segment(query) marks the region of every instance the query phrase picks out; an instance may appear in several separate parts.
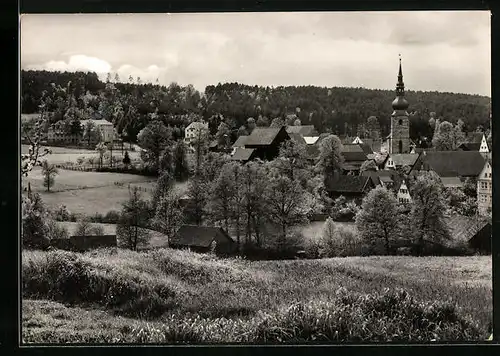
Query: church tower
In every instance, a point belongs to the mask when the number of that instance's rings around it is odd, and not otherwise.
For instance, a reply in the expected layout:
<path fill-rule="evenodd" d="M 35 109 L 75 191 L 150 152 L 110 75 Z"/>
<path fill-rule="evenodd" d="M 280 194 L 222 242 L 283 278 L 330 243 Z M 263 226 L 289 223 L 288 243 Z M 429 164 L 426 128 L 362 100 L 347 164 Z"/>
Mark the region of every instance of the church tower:
<path fill-rule="evenodd" d="M 396 97 L 392 104 L 393 112 L 391 116 L 391 130 L 389 150 L 389 154 L 410 153 L 409 118 L 408 114 L 406 110 L 409 105 L 407 101 L 404 97 L 404 87 L 401 63 L 401 59 L 400 57 L 398 80 L 396 87 Z"/>

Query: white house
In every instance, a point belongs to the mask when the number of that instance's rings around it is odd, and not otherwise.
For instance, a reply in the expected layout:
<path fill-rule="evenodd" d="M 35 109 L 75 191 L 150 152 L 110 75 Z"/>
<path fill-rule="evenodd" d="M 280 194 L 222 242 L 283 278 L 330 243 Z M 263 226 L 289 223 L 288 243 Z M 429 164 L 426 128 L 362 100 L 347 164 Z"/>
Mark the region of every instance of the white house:
<path fill-rule="evenodd" d="M 81 120 L 81 125 L 84 130 L 86 128 L 85 127 L 88 122 L 92 122 L 99 131 L 101 135 L 101 138 L 103 142 L 112 142 L 115 138 L 115 131 L 114 127 L 112 123 L 104 119 L 94 120 L 96 119 L 89 119 L 85 120 Z"/>
<path fill-rule="evenodd" d="M 492 207 L 492 171 L 491 160 L 486 160 L 484 167 L 477 179 L 477 197 L 478 211 L 479 215 L 487 215 L 488 209 Z"/>
<path fill-rule="evenodd" d="M 410 196 L 408 187 L 405 182 L 404 180 L 403 180 L 397 192 L 397 195 L 396 195 L 398 202 L 403 203 L 410 203 L 411 201 L 411 196 Z"/>
<path fill-rule="evenodd" d="M 483 134 L 480 146 L 479 152 L 482 153 L 489 153 L 489 149 L 485 135 Z"/>
<path fill-rule="evenodd" d="M 184 141 L 190 153 L 193 153 L 195 150 L 192 144 L 195 138 L 203 132 L 208 133 L 209 131 L 208 122 L 202 121 L 197 121 L 189 124 L 185 129 L 185 136 Z"/>
<path fill-rule="evenodd" d="M 356 138 L 351 142 L 354 144 L 361 144 L 364 142 L 358 137 L 360 136 L 356 136 Z"/>

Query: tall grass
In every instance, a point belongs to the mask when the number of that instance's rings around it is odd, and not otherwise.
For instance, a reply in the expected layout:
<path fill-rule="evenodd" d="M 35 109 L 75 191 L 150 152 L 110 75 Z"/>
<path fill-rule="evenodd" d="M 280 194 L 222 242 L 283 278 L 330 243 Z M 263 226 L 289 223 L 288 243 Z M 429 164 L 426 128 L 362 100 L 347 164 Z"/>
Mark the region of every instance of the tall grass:
<path fill-rule="evenodd" d="M 140 340 L 173 342 L 275 342 L 385 340 L 432 340 L 487 339 L 492 313 L 491 284 L 472 284 L 457 283 L 463 271 L 445 261 L 430 274 L 427 266 L 431 260 L 408 257 L 344 258 L 317 260 L 275 261 L 250 262 L 240 259 L 219 259 L 212 256 L 168 249 L 146 252 L 99 250 L 82 254 L 57 251 L 24 251 L 22 265 L 23 299 L 49 299 L 74 307 L 84 307 L 96 311 L 105 311 L 110 319 L 121 317 L 139 318 L 144 321 L 129 321 L 124 336 L 118 331 L 109 338 L 116 340 Z M 79 336 L 62 336 L 56 328 L 43 337 L 30 326 L 28 340 L 68 338 L 77 340 Z M 345 330 L 340 318 L 352 321 Z M 482 258 L 470 264 L 471 268 L 482 264 Z M 468 279 L 483 279 L 478 271 Z M 425 320 L 431 320 L 433 324 L 426 324 Z"/>

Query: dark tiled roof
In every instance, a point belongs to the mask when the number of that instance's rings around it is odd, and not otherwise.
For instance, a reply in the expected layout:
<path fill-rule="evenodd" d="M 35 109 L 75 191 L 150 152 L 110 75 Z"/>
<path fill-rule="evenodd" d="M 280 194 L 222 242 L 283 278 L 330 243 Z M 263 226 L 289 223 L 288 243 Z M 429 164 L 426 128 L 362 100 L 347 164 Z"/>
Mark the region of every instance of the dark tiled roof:
<path fill-rule="evenodd" d="M 479 232 L 486 226 L 490 223 L 486 219 L 477 217 L 469 217 L 456 214 L 446 218 L 446 222 L 450 231 L 451 236 L 454 241 L 458 241 L 467 242 L 473 238 Z"/>
<path fill-rule="evenodd" d="M 362 162 L 368 159 L 365 153 L 363 152 L 342 152 L 342 156 L 344 157 L 345 162 L 351 162 L 349 163 L 356 162 Z"/>
<path fill-rule="evenodd" d="M 373 150 L 371 147 L 372 146 L 366 143 L 364 141 L 360 146 L 365 154 L 373 154 L 374 151 Z"/>
<path fill-rule="evenodd" d="M 470 143 L 463 143 L 458 147 L 461 149 L 465 151 L 479 151 L 479 150 L 481 146 L 481 142 L 477 143 L 478 142 L 472 142 Z"/>
<path fill-rule="evenodd" d="M 256 127 L 248 137 L 246 140 L 245 145 L 257 145 L 266 146 L 272 144 L 272 143 L 279 133 L 283 128 Z"/>
<path fill-rule="evenodd" d="M 232 160 L 241 161 L 247 161 L 251 159 L 252 158 L 255 151 L 255 149 L 242 148 L 238 147 L 235 152 L 231 157 Z"/>
<path fill-rule="evenodd" d="M 232 146 L 233 148 L 236 147 L 244 147 L 246 141 L 248 137 L 248 135 L 241 135 L 243 136 L 239 136 Z"/>
<path fill-rule="evenodd" d="M 326 188 L 329 192 L 340 193 L 362 193 L 365 187 L 370 179 L 370 177 L 364 176 L 338 175 L 339 176 L 329 179 L 326 183 Z"/>
<path fill-rule="evenodd" d="M 306 144 L 305 139 L 304 141 L 303 135 L 298 133 L 295 133 L 291 132 L 293 133 L 288 133 L 289 137 L 293 140 L 298 143 Z"/>
<path fill-rule="evenodd" d="M 415 163 L 419 156 L 420 155 L 416 153 L 414 154 L 394 154 L 390 155 L 390 158 L 395 162 L 393 163 L 397 166 L 408 166 L 412 167 Z"/>
<path fill-rule="evenodd" d="M 176 236 L 169 242 L 173 245 L 181 246 L 200 247 L 209 247 L 213 240 L 222 241 L 226 240 L 229 242 L 234 242 L 230 236 L 221 228 L 217 227 L 200 226 L 192 225 L 183 225 L 177 232 Z"/>
<path fill-rule="evenodd" d="M 441 176 L 449 175 L 451 173 L 456 173 L 454 175 L 465 177 L 470 176 L 478 176 L 484 167 L 485 159 L 479 152 L 473 151 L 425 151 L 419 158 L 415 166 L 418 169 L 426 170 L 431 169 Z"/>
<path fill-rule="evenodd" d="M 462 187 L 463 185 L 463 184 L 459 177 L 448 177 L 444 176 L 440 178 L 444 186 L 448 188 L 455 187 Z"/>
<path fill-rule="evenodd" d="M 484 133 L 480 132 L 471 132 L 473 133 L 469 133 L 466 138 L 468 143 L 481 143 Z"/>
<path fill-rule="evenodd" d="M 389 182 L 394 181 L 396 176 L 397 176 L 397 172 L 393 170 L 379 170 L 377 171 L 363 171 L 360 176 L 363 176 L 370 177 L 374 185 L 378 185 L 381 180 L 385 182 Z"/>
<path fill-rule="evenodd" d="M 347 152 L 360 152 L 364 153 L 364 151 L 362 147 L 358 144 L 343 144 L 342 147 L 342 153 Z"/>
<path fill-rule="evenodd" d="M 303 125 L 299 126 L 288 126 L 286 129 L 287 133 L 295 133 L 300 134 L 304 136 L 313 136 L 317 135 L 317 132 L 314 126 L 315 125 Z"/>

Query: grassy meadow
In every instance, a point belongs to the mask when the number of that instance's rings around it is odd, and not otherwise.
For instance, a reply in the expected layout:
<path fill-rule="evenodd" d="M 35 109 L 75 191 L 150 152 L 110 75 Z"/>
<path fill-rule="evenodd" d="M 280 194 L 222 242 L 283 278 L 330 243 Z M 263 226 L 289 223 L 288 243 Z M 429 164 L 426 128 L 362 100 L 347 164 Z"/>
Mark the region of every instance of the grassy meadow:
<path fill-rule="evenodd" d="M 43 146 L 43 148 L 47 148 L 51 150 L 51 154 L 43 157 L 42 159 L 46 159 L 49 163 L 54 164 L 64 164 L 68 162 L 76 162 L 79 157 L 85 157 L 85 159 L 92 157 L 98 157 L 98 154 L 95 150 L 82 148 L 72 148 L 49 146 Z M 140 158 L 140 154 L 138 150 L 133 151 L 129 151 L 129 156 L 131 160 L 137 160 Z M 121 148 L 115 148 L 113 151 L 113 156 L 123 158 Z M 21 147 L 21 153 L 28 153 L 29 145 L 22 144 Z M 125 144 L 124 149 L 128 148 L 128 144 Z"/>
<path fill-rule="evenodd" d="M 132 187 L 136 186 L 147 190 L 141 192 L 142 196 L 148 200 L 151 196 L 151 192 L 154 188 L 156 184 L 156 179 L 139 175 L 116 173 L 93 172 L 77 171 L 59 169 L 58 173 L 55 177 L 55 182 L 49 193 L 43 185 L 43 179 L 41 167 L 36 167 L 30 173 L 28 177 L 22 177 L 22 184 L 25 188 L 30 183 L 32 191 L 40 193 L 43 201 L 49 209 L 54 209 L 63 204 L 73 213 L 85 215 L 93 215 L 96 213 L 106 214 L 109 210 L 120 210 L 123 202 L 129 198 L 128 185 Z M 181 193 L 186 191 L 187 187 L 187 182 L 176 183 L 176 189 Z"/>
<path fill-rule="evenodd" d="M 24 251 L 22 263 L 23 296 L 22 315 L 22 342 L 102 342 L 229 343 L 234 342 L 255 343 L 311 342 L 484 340 L 489 336 L 492 310 L 491 257 L 360 257 L 313 260 L 263 261 L 253 262 L 241 259 L 219 259 L 213 256 L 165 248 L 146 252 L 136 252 L 121 250 L 100 250 L 82 254 L 58 251 Z"/>

